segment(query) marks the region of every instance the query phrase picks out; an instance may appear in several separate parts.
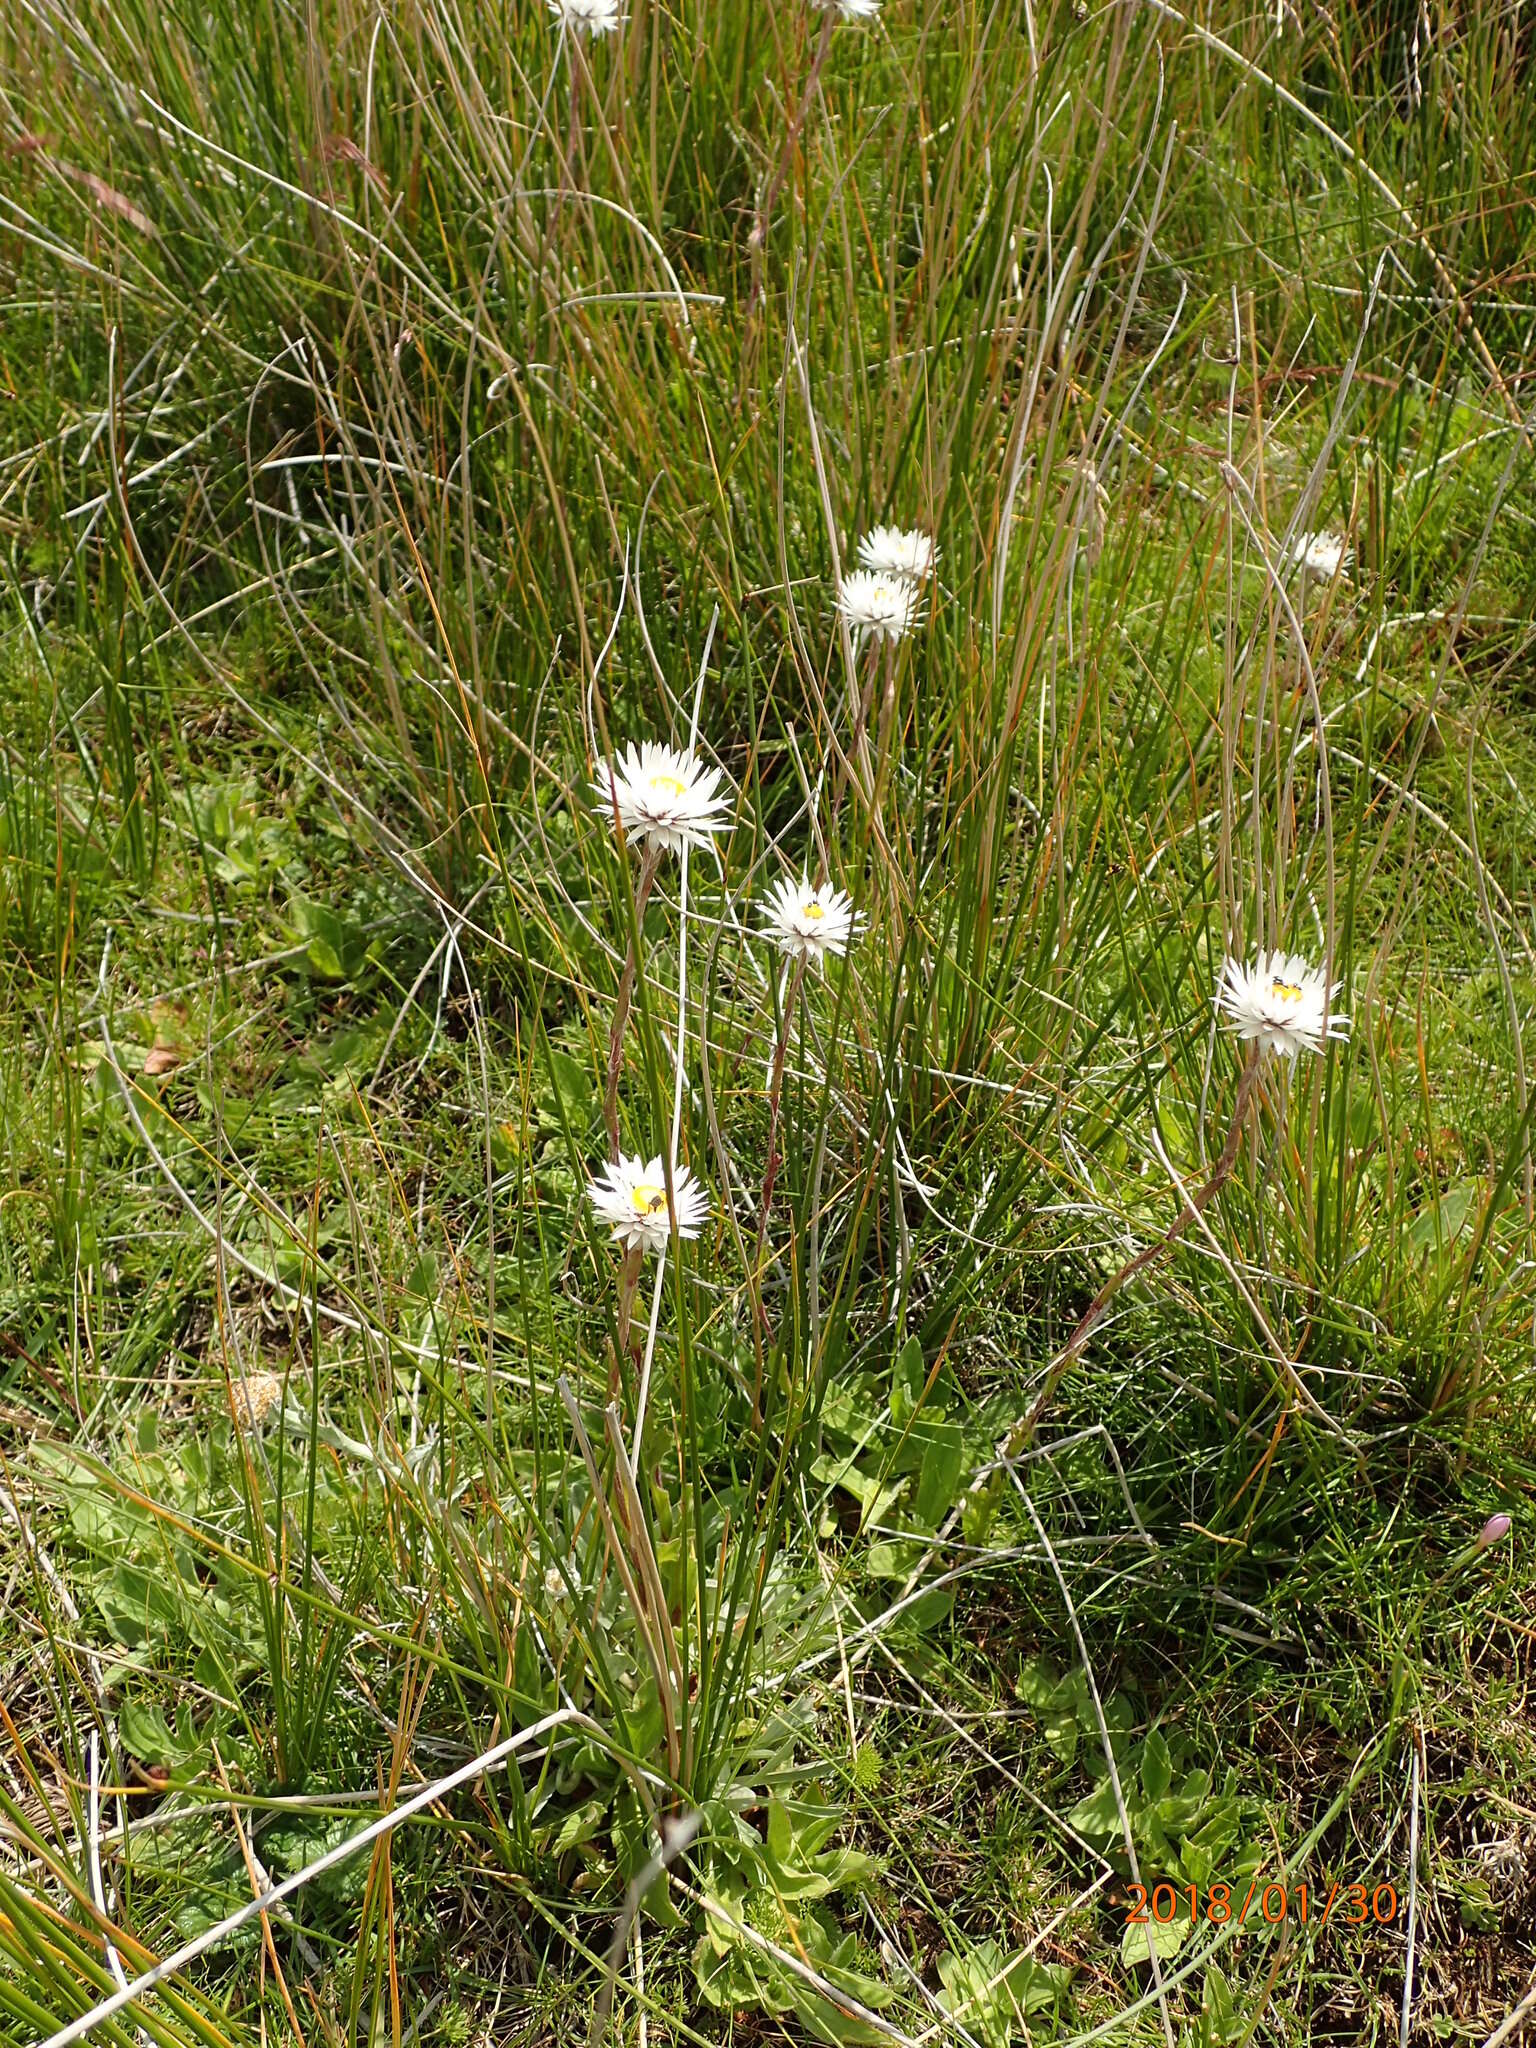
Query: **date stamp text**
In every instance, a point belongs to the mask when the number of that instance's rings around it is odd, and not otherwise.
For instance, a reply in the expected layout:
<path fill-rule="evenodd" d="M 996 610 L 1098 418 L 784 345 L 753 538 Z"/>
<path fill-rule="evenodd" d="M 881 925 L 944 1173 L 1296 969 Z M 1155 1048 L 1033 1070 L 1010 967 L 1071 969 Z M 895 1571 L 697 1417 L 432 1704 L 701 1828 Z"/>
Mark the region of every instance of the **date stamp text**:
<path fill-rule="evenodd" d="M 1125 1892 L 1126 1922 L 1168 1924 L 1176 1919 L 1203 1920 L 1219 1925 L 1235 1919 L 1240 1925 L 1291 1921 L 1322 1926 L 1334 1923 L 1359 1927 L 1370 1924 L 1388 1925 L 1396 1919 L 1399 1907 L 1398 1892 L 1389 1882 L 1372 1887 L 1335 1882 L 1323 1890 L 1304 1883 L 1260 1882 L 1256 1877 L 1244 1887 L 1215 1882 L 1206 1887 L 1160 1882 L 1149 1888 L 1134 1883 Z"/>

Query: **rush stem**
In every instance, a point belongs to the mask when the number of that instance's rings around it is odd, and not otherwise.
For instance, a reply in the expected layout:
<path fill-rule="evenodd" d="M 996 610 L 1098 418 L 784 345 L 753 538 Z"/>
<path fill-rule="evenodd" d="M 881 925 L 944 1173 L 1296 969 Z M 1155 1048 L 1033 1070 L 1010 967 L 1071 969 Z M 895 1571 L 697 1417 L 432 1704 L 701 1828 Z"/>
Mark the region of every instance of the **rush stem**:
<path fill-rule="evenodd" d="M 834 10 L 828 6 L 825 12 L 819 41 L 800 101 L 787 134 L 783 148 L 759 207 L 750 240 L 759 265 L 748 309 L 749 319 L 761 295 L 763 262 L 773 208 L 794 155 L 801 131 L 830 48 L 835 18 Z"/>

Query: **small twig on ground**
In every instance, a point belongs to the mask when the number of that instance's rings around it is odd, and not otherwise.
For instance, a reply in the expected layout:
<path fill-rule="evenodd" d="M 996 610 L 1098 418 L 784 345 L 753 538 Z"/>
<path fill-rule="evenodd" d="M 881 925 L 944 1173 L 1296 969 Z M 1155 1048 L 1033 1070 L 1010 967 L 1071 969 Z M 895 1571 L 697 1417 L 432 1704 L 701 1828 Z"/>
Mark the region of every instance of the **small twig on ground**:
<path fill-rule="evenodd" d="M 1533 1977 L 1531 1984 L 1517 2005 L 1484 2044 L 1484 2048 L 1503 2048 L 1503 2044 L 1513 2038 L 1527 2017 L 1536 2011 L 1536 1977 Z"/>
<path fill-rule="evenodd" d="M 270 1874 L 252 1847 L 232 1796 L 229 1800 L 229 1811 L 236 1838 L 247 1872 L 253 1898 L 258 1897 L 272 1886 Z M 265 1961 L 272 1971 L 296 2041 L 302 2044 L 304 2039 L 272 1936 L 270 1916 L 264 1912 L 260 1916 Z M 229 1796 L 231 1788 L 216 1741 L 211 1748 L 221 1789 Z M 300 1933 L 298 1943 L 308 1966 L 313 1967 L 318 1960 L 306 1939 Z M 283 1911 L 278 1917 L 291 1927 L 292 1916 Z"/>
<path fill-rule="evenodd" d="M 699 1829 L 703 1816 L 694 1811 L 675 1817 L 664 1817 L 659 1825 L 660 1848 L 629 1884 L 608 1951 L 603 1984 L 595 2001 L 587 2048 L 601 2048 L 605 2037 L 619 1970 L 632 1930 L 639 1936 L 638 1915 L 642 1903 L 651 1886 L 691 1844 Z M 637 1949 L 637 1976 L 641 1966 Z M 643 1992 L 643 1984 L 637 1982 L 637 1992 Z"/>
<path fill-rule="evenodd" d="M 93 1726 L 89 1740 L 88 1834 L 89 1868 L 92 1898 L 103 1921 L 110 1921 L 102 1873 L 99 1774 L 99 1733 Z M 128 1981 L 118 1950 L 108 1934 L 103 1933 L 103 1941 L 108 1969 L 118 1990 L 126 1989 Z M 149 2048 L 149 2036 L 140 2028 L 138 2037 L 145 2048 Z"/>

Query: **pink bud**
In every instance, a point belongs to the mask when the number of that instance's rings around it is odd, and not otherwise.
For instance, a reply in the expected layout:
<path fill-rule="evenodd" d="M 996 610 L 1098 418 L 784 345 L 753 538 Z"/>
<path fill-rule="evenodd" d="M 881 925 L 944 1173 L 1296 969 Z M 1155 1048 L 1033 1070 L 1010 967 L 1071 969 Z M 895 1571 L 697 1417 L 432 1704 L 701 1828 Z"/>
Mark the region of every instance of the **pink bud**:
<path fill-rule="evenodd" d="M 1488 1548 L 1502 1540 L 1510 1531 L 1512 1524 L 1511 1516 L 1506 1513 L 1498 1513 L 1491 1517 L 1484 1526 L 1478 1538 L 1476 1547 L 1480 1550 Z"/>

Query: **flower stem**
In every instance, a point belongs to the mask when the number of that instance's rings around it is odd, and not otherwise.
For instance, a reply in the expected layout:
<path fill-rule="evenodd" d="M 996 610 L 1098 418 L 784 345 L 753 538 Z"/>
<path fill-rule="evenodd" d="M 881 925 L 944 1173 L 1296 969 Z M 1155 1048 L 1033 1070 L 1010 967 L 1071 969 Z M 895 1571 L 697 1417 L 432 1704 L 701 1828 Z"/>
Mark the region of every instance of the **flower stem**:
<path fill-rule="evenodd" d="M 623 1361 L 629 1354 L 629 1336 L 634 1306 L 643 1267 L 644 1252 L 636 1245 L 625 1251 L 621 1269 L 616 1317 L 615 1350 L 610 1379 L 610 1400 L 616 1400 L 620 1389 Z"/>
<path fill-rule="evenodd" d="M 617 994 L 611 1027 L 604 1101 L 604 1118 L 608 1139 L 610 1160 L 616 1161 L 620 1155 L 617 1104 L 618 1083 L 622 1062 L 624 1036 L 633 996 L 637 971 L 640 930 L 649 896 L 660 864 L 660 849 L 649 847 L 644 852 L 635 889 L 633 929 Z"/>
<path fill-rule="evenodd" d="M 758 1233 L 758 1258 L 760 1262 L 767 1227 L 771 1199 L 779 1161 L 777 1138 L 780 1116 L 783 1074 L 793 1016 L 805 970 L 804 958 L 796 958 L 786 994 L 782 1021 L 775 1045 L 769 1081 L 770 1119 L 767 1160 L 761 1197 Z"/>
<path fill-rule="evenodd" d="M 804 977 L 805 962 L 804 957 L 795 959 L 786 991 L 782 1016 L 775 1043 L 769 1078 L 769 1127 L 767 1156 L 762 1187 L 753 1269 L 758 1283 L 756 1302 L 759 1319 L 764 1322 L 760 1292 L 763 1261 L 772 1197 L 779 1163 L 778 1138 L 784 1068 L 793 1016 Z M 755 1427 L 761 1414 L 761 1349 L 753 1396 L 753 1418 Z"/>

